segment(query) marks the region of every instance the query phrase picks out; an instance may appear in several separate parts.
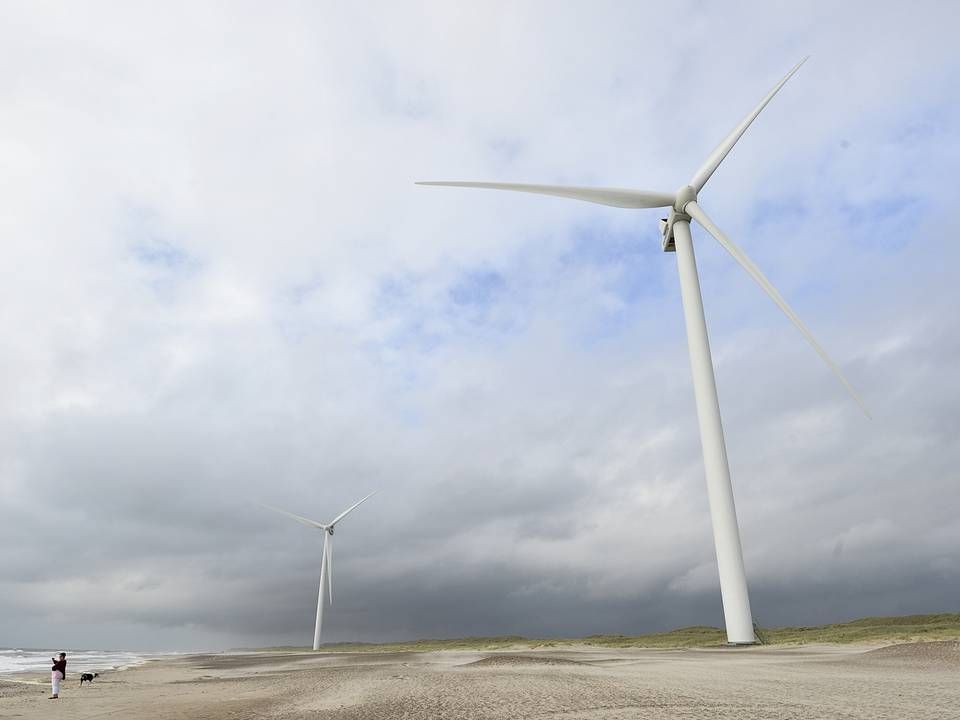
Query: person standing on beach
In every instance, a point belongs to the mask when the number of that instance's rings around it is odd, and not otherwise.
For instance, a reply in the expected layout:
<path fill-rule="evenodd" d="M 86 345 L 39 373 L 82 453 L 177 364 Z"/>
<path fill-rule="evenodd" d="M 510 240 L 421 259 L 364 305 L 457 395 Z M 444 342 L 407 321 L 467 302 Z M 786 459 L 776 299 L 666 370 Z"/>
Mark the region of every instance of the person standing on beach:
<path fill-rule="evenodd" d="M 58 699 L 59 695 L 60 682 L 65 678 L 66 664 L 66 654 L 61 652 L 58 659 L 55 657 L 50 658 L 53 664 L 51 670 L 52 694 L 49 699 Z"/>

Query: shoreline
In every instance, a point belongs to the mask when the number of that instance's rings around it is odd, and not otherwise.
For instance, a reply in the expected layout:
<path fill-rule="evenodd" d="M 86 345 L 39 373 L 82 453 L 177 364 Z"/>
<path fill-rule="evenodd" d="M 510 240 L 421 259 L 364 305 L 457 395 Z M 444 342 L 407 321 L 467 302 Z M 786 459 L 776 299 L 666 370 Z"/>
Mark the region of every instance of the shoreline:
<path fill-rule="evenodd" d="M 121 673 L 141 668 L 150 663 L 163 663 L 167 658 L 155 657 L 151 658 L 143 658 L 127 665 L 112 667 L 104 669 L 100 668 L 74 670 L 68 665 L 66 682 L 76 679 L 78 683 L 81 673 L 90 672 L 99 673 L 100 677 L 105 677 L 109 674 Z M 41 671 L 33 669 L 9 671 L 0 672 L 0 683 L 40 684 L 50 687 L 50 671 Z M 189 657 L 185 653 L 182 657 Z"/>

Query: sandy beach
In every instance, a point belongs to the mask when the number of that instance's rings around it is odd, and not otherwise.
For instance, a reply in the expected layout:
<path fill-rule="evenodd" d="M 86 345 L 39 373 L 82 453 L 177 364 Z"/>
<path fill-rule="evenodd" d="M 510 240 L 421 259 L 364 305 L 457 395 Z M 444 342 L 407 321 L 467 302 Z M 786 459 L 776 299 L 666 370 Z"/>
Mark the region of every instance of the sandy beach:
<path fill-rule="evenodd" d="M 152 661 L 140 667 L 105 673 L 92 685 L 79 688 L 79 675 L 72 672 L 59 701 L 47 700 L 48 686 L 44 676 L 20 676 L 0 682 L 0 718 L 182 718 L 220 720 L 248 718 L 705 718 L 957 718 L 960 705 L 960 641 L 885 646 L 809 646 L 665 650 L 584 648 L 509 652 L 350 653 L 234 653 L 195 655 Z"/>

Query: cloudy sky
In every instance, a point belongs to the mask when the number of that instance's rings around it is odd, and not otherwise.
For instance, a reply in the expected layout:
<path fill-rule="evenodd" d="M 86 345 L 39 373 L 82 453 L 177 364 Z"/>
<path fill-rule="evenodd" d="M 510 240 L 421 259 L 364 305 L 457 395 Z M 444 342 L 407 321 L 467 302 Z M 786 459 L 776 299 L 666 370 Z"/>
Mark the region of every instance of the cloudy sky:
<path fill-rule="evenodd" d="M 594 3 L 40 3 L 3 3 L 0 48 L 0 645 L 185 649 L 310 642 L 321 536 L 255 505 L 265 501 L 324 521 L 373 488 L 381 492 L 338 527 L 334 607 L 327 615 L 325 638 L 368 640 L 512 633 L 534 636 L 640 632 L 723 622 L 674 257 L 659 251 L 656 210 L 630 211 L 536 196 L 414 187 L 416 179 L 481 179 L 673 189 L 685 183 L 711 149 L 800 57 L 813 56 L 757 121 L 700 196 L 705 209 L 760 265 L 843 368 L 874 414 L 868 421 L 793 327 L 716 242 L 694 229 L 755 617 L 764 626 L 835 621 L 866 615 L 957 610 L 960 583 L 958 238 L 956 170 L 960 162 L 957 9 L 952 3 Z"/>

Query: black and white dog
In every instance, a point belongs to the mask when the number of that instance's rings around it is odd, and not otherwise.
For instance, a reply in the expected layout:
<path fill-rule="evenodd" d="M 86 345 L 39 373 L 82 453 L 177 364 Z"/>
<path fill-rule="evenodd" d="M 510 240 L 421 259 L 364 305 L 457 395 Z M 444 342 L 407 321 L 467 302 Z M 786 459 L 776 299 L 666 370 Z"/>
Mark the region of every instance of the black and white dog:
<path fill-rule="evenodd" d="M 80 677 L 80 685 L 82 686 L 84 682 L 92 683 L 94 679 L 100 675 L 97 673 L 82 673 Z"/>

